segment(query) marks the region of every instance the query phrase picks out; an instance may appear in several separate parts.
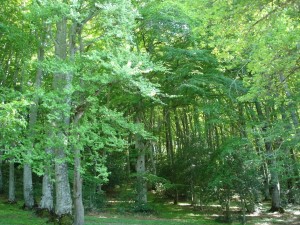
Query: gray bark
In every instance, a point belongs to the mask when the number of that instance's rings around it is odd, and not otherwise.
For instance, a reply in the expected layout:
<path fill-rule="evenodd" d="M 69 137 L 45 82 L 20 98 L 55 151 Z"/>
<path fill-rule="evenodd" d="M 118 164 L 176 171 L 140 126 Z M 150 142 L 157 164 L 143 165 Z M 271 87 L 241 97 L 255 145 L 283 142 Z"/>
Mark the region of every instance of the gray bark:
<path fill-rule="evenodd" d="M 30 165 L 29 164 L 25 164 L 23 170 L 23 190 L 24 200 L 24 204 L 26 208 L 33 208 L 34 204 L 33 188 L 32 179 L 32 170 Z"/>
<path fill-rule="evenodd" d="M 53 182 L 51 178 L 51 172 L 53 168 L 51 160 L 49 164 L 47 161 L 47 165 L 45 167 L 45 171 L 43 176 L 42 187 L 42 195 L 41 200 L 39 206 L 40 209 L 45 209 L 49 211 L 53 211 L 53 205 L 54 207 L 53 198 Z M 53 150 L 48 148 L 44 151 L 46 151 L 46 154 L 51 155 L 53 154 Z"/>
<path fill-rule="evenodd" d="M 82 198 L 82 178 L 80 172 L 81 165 L 80 154 L 80 149 L 76 148 L 74 152 L 75 156 L 74 175 L 74 213 L 75 215 L 74 220 L 74 224 L 77 225 L 83 225 L 84 223 L 84 210 Z"/>
<path fill-rule="evenodd" d="M 137 150 L 138 154 L 137 160 L 136 162 L 137 182 L 137 187 L 136 185 L 137 191 L 137 203 L 139 204 L 143 204 L 147 203 L 147 183 L 144 177 L 146 172 L 145 161 L 145 147 L 146 147 L 143 141 L 143 137 L 141 135 L 137 134 L 135 136 L 135 149 Z M 137 123 L 141 122 L 141 113 L 137 111 L 136 121 Z"/>
<path fill-rule="evenodd" d="M 151 143 L 150 158 L 152 170 L 152 173 L 156 175 L 157 174 L 156 163 L 156 151 L 157 153 L 156 147 L 156 143 L 153 142 Z"/>
<path fill-rule="evenodd" d="M 9 163 L 9 192 L 8 201 L 11 202 L 16 202 L 15 191 L 15 177 L 14 173 L 15 169 L 14 168 L 14 162 L 12 161 L 10 162 Z"/>
<path fill-rule="evenodd" d="M 269 189 L 270 185 L 269 171 L 267 163 L 263 162 L 262 168 L 264 177 L 264 187 L 263 185 L 264 191 L 263 189 L 264 199 L 266 200 L 270 200 L 271 198 Z"/>
<path fill-rule="evenodd" d="M 271 183 L 270 181 L 271 188 L 271 195 L 272 203 L 270 212 L 271 211 L 279 211 L 281 207 L 280 189 L 280 186 L 278 176 L 276 169 L 277 168 L 273 168 L 272 170 L 271 168 Z"/>
<path fill-rule="evenodd" d="M 75 146 L 74 152 L 75 156 L 74 169 L 74 188 L 73 192 L 74 198 L 74 225 L 84 225 L 84 209 L 82 195 L 82 179 L 80 169 L 81 171 L 81 152 L 79 148 Z M 77 113 L 75 117 L 74 124 L 77 125 L 79 120 L 83 115 L 85 113 L 82 111 Z"/>
<path fill-rule="evenodd" d="M 30 208 L 32 208 L 34 205 L 33 184 L 32 179 L 32 169 L 30 164 L 29 163 L 25 163 L 23 173 L 23 191 L 24 201 L 25 207 Z M 33 100 L 34 104 L 30 107 L 29 120 L 29 134 L 32 141 L 32 146 L 34 146 L 35 128 L 37 117 L 38 103 L 39 99 L 35 95 Z M 41 84 L 43 72 L 41 68 L 38 68 L 37 70 L 35 84 L 35 88 L 38 89 L 41 87 Z M 43 61 L 44 57 L 44 51 L 43 44 L 44 44 L 42 41 L 40 48 L 39 46 L 38 55 L 38 60 L 39 62 Z M 31 150 L 30 148 L 27 152 L 28 155 L 31 155 Z"/>
<path fill-rule="evenodd" d="M 56 215 L 60 217 L 68 214 L 72 214 L 72 203 L 69 180 L 68 175 L 68 166 L 66 160 L 67 156 L 65 151 L 67 147 L 67 138 L 63 129 L 67 129 L 69 124 L 69 117 L 68 113 L 61 110 L 59 113 L 61 118 L 57 118 L 53 123 L 55 135 L 60 141 L 60 146 L 55 147 L 54 151 L 55 157 L 55 177 L 56 199 L 56 204 L 55 211 Z M 62 18 L 61 20 L 56 23 L 57 33 L 56 32 L 55 54 L 59 59 L 64 60 L 66 59 L 67 49 L 66 37 L 67 31 L 67 22 L 66 18 Z M 58 103 L 62 104 L 66 104 L 66 106 L 70 104 L 70 97 L 65 94 L 64 95 L 64 91 L 70 87 L 71 79 L 70 75 L 61 73 L 54 74 L 53 85 L 54 90 L 59 94 L 63 93 L 63 97 L 61 102 Z"/>
<path fill-rule="evenodd" d="M 145 146 L 144 146 L 142 137 L 138 134 L 136 134 L 135 141 L 135 148 L 137 149 L 138 153 L 137 161 L 136 162 L 137 182 L 137 201 L 139 204 L 143 204 L 147 203 L 147 184 L 144 177 L 146 171 L 145 162 Z"/>
<path fill-rule="evenodd" d="M 61 216 L 67 214 L 72 214 L 72 202 L 70 188 L 68 174 L 68 167 L 66 162 L 65 161 L 65 154 L 63 150 L 59 150 L 56 152 L 56 156 L 55 169 L 55 178 L 56 198 L 56 202 L 55 213 L 59 216 Z M 57 162 L 61 160 L 65 162 Z"/>
<path fill-rule="evenodd" d="M 45 209 L 49 211 L 49 212 L 53 210 L 53 183 L 50 176 L 49 171 L 46 171 L 43 177 L 42 188 L 42 197 L 39 206 L 40 209 Z"/>

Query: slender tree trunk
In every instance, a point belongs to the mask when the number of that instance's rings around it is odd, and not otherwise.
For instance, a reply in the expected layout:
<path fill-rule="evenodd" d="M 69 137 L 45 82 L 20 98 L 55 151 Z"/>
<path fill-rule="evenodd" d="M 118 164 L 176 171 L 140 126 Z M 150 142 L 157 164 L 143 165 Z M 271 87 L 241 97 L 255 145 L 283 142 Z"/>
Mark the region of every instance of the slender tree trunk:
<path fill-rule="evenodd" d="M 143 138 L 140 134 L 136 134 L 135 137 L 135 149 L 137 150 L 138 154 L 137 160 L 136 162 L 137 182 L 137 187 L 136 185 L 137 191 L 137 203 L 140 204 L 146 204 L 147 202 L 147 183 L 144 176 L 145 176 L 146 171 L 145 160 L 145 146 Z M 140 123 L 142 120 L 142 113 L 140 112 L 141 108 L 140 106 L 138 110 L 137 108 L 136 123 Z"/>
<path fill-rule="evenodd" d="M 74 185 L 73 189 L 74 203 L 74 225 L 84 225 L 84 209 L 82 195 L 83 195 L 82 190 L 82 186 L 81 165 L 81 151 L 78 147 L 74 147 L 74 156 L 75 154 L 74 161 Z M 74 126 L 77 126 L 80 119 L 83 116 L 84 112 L 82 111 L 76 114 L 74 121 Z"/>
<path fill-rule="evenodd" d="M 182 130 L 180 126 L 179 115 L 178 117 L 177 109 L 174 109 L 174 116 L 175 122 L 176 134 L 177 150 L 177 151 L 181 153 L 182 151 L 183 146 L 184 142 L 184 136 Z"/>
<path fill-rule="evenodd" d="M 171 122 L 171 112 L 166 106 L 163 110 L 163 111 L 165 122 L 164 121 L 165 126 L 166 144 L 167 155 L 169 168 L 170 168 L 170 179 L 172 183 L 176 183 L 177 180 L 176 173 L 174 173 L 174 162 L 173 143 L 172 131 Z M 175 188 L 173 196 L 174 198 L 174 203 L 175 205 L 178 204 L 178 194 L 179 196 L 178 190 L 179 189 Z"/>
<path fill-rule="evenodd" d="M 165 108 L 164 109 L 165 124 L 166 134 L 166 145 L 168 160 L 168 162 L 172 171 L 172 175 L 174 175 L 173 172 L 173 163 L 174 161 L 173 146 L 172 132 L 171 125 L 171 113 L 169 109 Z"/>
<path fill-rule="evenodd" d="M 23 173 L 23 186 L 24 206 L 27 208 L 31 209 L 34 205 L 33 183 L 32 180 L 32 169 L 30 164 L 29 163 L 25 163 Z M 29 132 L 30 138 L 32 142 L 32 146 L 34 147 L 35 137 L 35 127 L 37 119 L 37 115 L 38 105 L 39 100 L 37 95 L 35 95 L 33 100 L 34 104 L 30 107 L 29 120 Z M 41 68 L 38 68 L 37 71 L 35 83 L 35 88 L 38 90 L 41 86 L 41 84 L 43 72 Z M 43 46 L 44 44 L 42 40 L 38 51 L 38 62 L 42 62 L 44 58 L 44 50 Z M 28 155 L 31 155 L 31 150 L 30 148 L 27 152 Z"/>
<path fill-rule="evenodd" d="M 268 166 L 266 162 L 263 162 L 262 168 L 263 172 L 264 181 L 263 186 L 264 200 L 269 200 L 271 199 L 270 192 L 270 184 L 269 171 Z"/>
<path fill-rule="evenodd" d="M 260 145 L 259 142 L 259 137 L 256 135 L 254 135 L 254 139 L 255 147 L 257 153 L 261 158 L 262 159 L 261 172 L 263 176 L 264 180 L 263 183 L 263 190 L 264 200 L 271 200 L 270 191 L 270 175 L 268 165 L 261 151 Z M 250 107 L 247 107 L 247 112 L 249 115 L 249 119 L 256 122 L 259 121 L 259 120 L 255 114 L 254 110 L 252 106 L 248 106 Z M 255 129 L 254 125 L 251 129 Z M 254 132 L 257 133 L 259 132 Z"/>
<path fill-rule="evenodd" d="M 54 168 L 53 167 L 52 155 L 54 154 L 52 148 L 47 148 L 46 147 L 45 152 L 49 161 L 46 161 L 45 169 L 42 182 L 42 193 L 41 200 L 39 204 L 39 209 L 41 210 L 45 210 L 49 212 L 52 212 L 54 208 L 53 191 L 53 184 L 51 172 Z M 33 129 L 37 119 L 38 102 L 39 100 L 37 96 L 34 99 L 35 105 L 31 107 L 30 118 L 30 124 L 32 131 L 32 135 L 30 136 L 35 136 L 35 132 Z M 38 90 L 41 86 L 42 82 L 43 72 L 42 68 L 39 67 L 37 70 L 35 85 Z M 41 38 L 40 44 L 38 52 L 38 60 L 39 62 L 43 62 L 44 58 L 44 47 L 45 43 L 44 42 L 44 38 Z M 51 138 L 52 138 L 50 134 L 52 132 L 50 131 L 49 131 L 48 135 L 50 139 Z"/>
<path fill-rule="evenodd" d="M 270 211 L 280 211 L 282 210 L 281 206 L 280 191 L 280 186 L 278 174 L 277 167 L 276 159 L 273 152 L 271 143 L 269 141 L 265 140 L 264 139 L 266 152 L 268 158 L 268 162 L 270 166 L 270 172 L 271 178 L 270 182 L 271 196 L 272 203 Z M 258 116 L 259 117 L 261 122 L 266 122 L 260 105 L 257 101 L 255 104 Z M 262 129 L 265 133 L 267 129 L 267 125 L 264 125 Z"/>
<path fill-rule="evenodd" d="M 297 112 L 297 105 L 295 104 L 296 103 L 291 101 L 288 103 L 288 107 L 290 110 L 290 114 L 293 126 L 295 130 L 296 136 L 299 140 L 300 138 L 300 133 L 299 118 Z M 297 184 L 298 188 L 300 188 L 300 182 L 299 169 L 297 165 L 296 153 L 295 153 L 294 149 L 290 148 L 290 156 L 294 166 L 293 167 L 296 184 Z M 283 74 L 280 75 L 280 80 L 283 85 L 287 99 L 291 100 L 292 96 L 289 87 Z M 284 109 L 282 107 L 282 114 L 283 120 L 289 120 L 286 114 Z M 289 121 L 287 121 L 288 123 L 288 129 L 291 129 Z"/>
<path fill-rule="evenodd" d="M 155 143 L 153 142 L 151 143 L 150 158 L 152 170 L 152 173 L 156 175 L 157 174 L 156 165 L 156 154 L 157 150 L 156 150 L 157 148 Z"/>
<path fill-rule="evenodd" d="M 15 162 L 11 161 L 9 163 L 9 192 L 8 201 L 12 203 L 16 202 L 15 191 L 15 172 L 14 163 Z"/>
<path fill-rule="evenodd" d="M 0 193 L 1 195 L 4 191 L 3 186 L 3 182 L 2 167 L 2 154 L 3 154 L 1 150 L 0 151 Z"/>
<path fill-rule="evenodd" d="M 293 191 L 295 184 L 296 183 L 299 176 L 299 172 L 297 166 L 297 161 L 293 148 L 288 147 L 287 146 L 285 150 L 286 152 L 286 156 L 285 160 L 286 168 L 287 186 L 288 190 L 287 197 L 289 203 L 295 203 L 295 197 Z M 285 111 L 283 107 L 280 107 L 281 115 L 283 120 L 285 124 L 284 129 L 288 132 L 292 130 L 292 126 L 288 117 L 287 116 Z"/>
<path fill-rule="evenodd" d="M 81 167 L 81 161 L 80 159 L 81 155 L 80 150 L 79 148 L 75 148 L 74 154 L 75 154 L 74 174 L 74 219 L 74 225 L 83 225 L 84 223 L 84 210 L 82 198 L 82 179 L 80 171 Z"/>
<path fill-rule="evenodd" d="M 296 105 L 292 102 L 291 101 L 288 105 L 288 107 L 292 109 L 291 112 L 291 116 L 294 127 L 297 133 L 300 135 L 299 119 L 297 114 Z M 287 79 L 281 74 L 280 76 L 280 80 L 283 84 L 286 96 L 289 100 L 292 96 L 292 93 L 291 95 L 288 85 L 285 80 Z"/>

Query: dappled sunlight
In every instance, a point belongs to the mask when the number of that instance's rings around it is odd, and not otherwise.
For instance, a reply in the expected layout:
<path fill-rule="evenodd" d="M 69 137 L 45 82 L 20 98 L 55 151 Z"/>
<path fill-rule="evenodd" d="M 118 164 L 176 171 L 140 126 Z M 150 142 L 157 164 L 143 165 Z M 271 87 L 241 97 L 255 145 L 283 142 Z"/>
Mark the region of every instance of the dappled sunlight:
<path fill-rule="evenodd" d="M 300 211 L 294 211 L 293 214 L 299 216 L 300 216 Z"/>
<path fill-rule="evenodd" d="M 187 216 L 192 217 L 200 217 L 201 215 L 193 213 L 189 213 L 188 215 L 187 213 Z"/>
<path fill-rule="evenodd" d="M 191 204 L 187 203 L 178 203 L 178 206 L 191 206 Z"/>
<path fill-rule="evenodd" d="M 98 216 L 96 217 L 98 218 L 109 218 L 106 216 L 100 215 Z"/>

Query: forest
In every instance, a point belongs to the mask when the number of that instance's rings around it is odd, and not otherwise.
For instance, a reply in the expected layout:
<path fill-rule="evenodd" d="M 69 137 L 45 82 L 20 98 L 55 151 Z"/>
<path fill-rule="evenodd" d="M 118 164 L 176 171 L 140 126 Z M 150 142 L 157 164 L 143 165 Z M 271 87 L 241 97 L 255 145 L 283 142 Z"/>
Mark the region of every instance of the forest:
<path fill-rule="evenodd" d="M 60 0 L 0 0 L 0 224 L 60 224 L 65 225 L 106 224 L 299 224 L 300 218 L 300 129 L 299 121 L 300 105 L 300 5 L 299 0 Z M 274 219 L 268 222 L 259 217 L 255 223 L 251 216 L 261 212 Z M 21 217 L 29 212 L 34 219 L 27 223 Z M 104 220 L 115 215 L 126 216 L 117 221 Z M 158 217 L 168 210 L 173 210 L 168 217 Z M 193 218 L 186 219 L 185 215 L 194 214 Z M 142 218 L 154 218 L 152 223 Z M 129 223 L 129 218 L 141 219 Z"/>

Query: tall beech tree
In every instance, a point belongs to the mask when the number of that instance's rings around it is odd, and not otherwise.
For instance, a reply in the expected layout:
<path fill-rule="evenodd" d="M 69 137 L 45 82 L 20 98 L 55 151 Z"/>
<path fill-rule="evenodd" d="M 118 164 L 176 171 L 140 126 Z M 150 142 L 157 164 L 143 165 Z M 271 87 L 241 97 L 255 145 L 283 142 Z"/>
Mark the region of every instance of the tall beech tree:
<path fill-rule="evenodd" d="M 105 190 L 120 186 L 122 191 L 135 182 L 135 211 L 147 210 L 147 192 L 150 187 L 178 203 L 183 197 L 196 207 L 218 201 L 224 210 L 226 219 L 230 221 L 230 205 L 237 194 L 245 223 L 245 213 L 255 211 L 255 204 L 263 199 L 271 201 L 271 211 L 282 211 L 286 203 L 299 203 L 299 92 L 299 5 L 297 1 L 213 1 L 204 0 L 170 1 L 148 0 L 14 0 L 4 1 L 0 11 L 0 123 L 0 159 L 3 167 L 9 171 L 9 201 L 15 201 L 15 176 L 20 165 L 23 169 L 23 195 L 26 208 L 32 208 L 34 204 L 35 184 L 40 181 L 36 176 L 43 176 L 40 210 L 54 211 L 59 223 L 84 225 L 84 209 L 96 207 L 96 200 Z"/>

